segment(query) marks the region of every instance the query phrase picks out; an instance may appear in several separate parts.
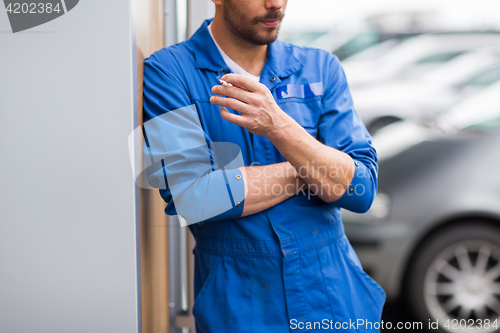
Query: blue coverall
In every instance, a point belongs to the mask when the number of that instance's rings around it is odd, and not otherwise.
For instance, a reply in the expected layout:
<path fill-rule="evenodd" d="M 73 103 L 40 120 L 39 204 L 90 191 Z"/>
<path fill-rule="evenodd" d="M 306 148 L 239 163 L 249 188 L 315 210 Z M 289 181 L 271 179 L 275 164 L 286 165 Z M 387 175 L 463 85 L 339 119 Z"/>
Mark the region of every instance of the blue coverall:
<path fill-rule="evenodd" d="M 386 293 L 363 270 L 357 257 L 345 235 L 341 218 L 341 207 L 356 212 L 366 212 L 372 203 L 377 187 L 377 155 L 368 132 L 354 109 L 346 78 L 337 57 L 326 51 L 301 47 L 277 40 L 270 44 L 266 62 L 260 76 L 260 82 L 269 88 L 281 109 L 292 117 L 321 143 L 349 154 L 355 162 L 355 175 L 347 191 L 338 201 L 328 204 L 317 197 L 302 193 L 259 213 L 240 218 L 245 202 L 235 197 L 244 187 L 239 169 L 226 170 L 224 174 L 225 188 L 214 189 L 215 181 L 187 181 L 183 191 L 189 187 L 196 189 L 183 202 L 190 201 L 192 210 L 199 208 L 209 192 L 231 197 L 231 208 L 216 216 L 188 225 L 195 239 L 195 303 L 193 309 L 198 333 L 211 332 L 270 332 L 274 333 L 319 331 L 354 332 L 377 332 Z M 221 117 L 218 106 L 210 104 L 211 89 L 222 75 L 230 72 L 209 34 L 207 26 L 211 20 L 207 20 L 189 40 L 156 52 L 145 61 L 144 78 L 144 109 L 146 121 L 183 107 L 194 105 L 206 142 L 228 142 L 238 144 L 245 166 L 283 163 L 285 159 L 267 137 L 255 135 Z M 187 154 L 182 157 L 182 168 L 171 167 L 180 160 L 163 159 L 161 167 L 149 179 L 164 177 L 165 188 L 159 190 L 167 205 L 165 212 L 170 215 L 179 214 L 166 178 L 168 172 L 196 169 L 196 161 Z M 148 137 L 159 135 L 172 146 L 182 150 L 183 141 L 191 137 L 188 129 L 167 123 L 160 134 L 147 132 Z M 222 175 L 213 169 L 212 177 Z"/>

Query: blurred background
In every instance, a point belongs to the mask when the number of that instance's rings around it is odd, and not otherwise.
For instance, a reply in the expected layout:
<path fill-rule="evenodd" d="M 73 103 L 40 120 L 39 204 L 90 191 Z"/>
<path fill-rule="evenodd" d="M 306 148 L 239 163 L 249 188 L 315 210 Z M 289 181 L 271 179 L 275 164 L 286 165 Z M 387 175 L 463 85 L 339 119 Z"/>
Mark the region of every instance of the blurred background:
<path fill-rule="evenodd" d="M 379 1 L 355 0 L 347 2 L 321 0 L 289 1 L 280 38 L 300 45 L 321 48 L 336 54 L 341 61 L 348 80 L 356 109 L 371 134 L 379 156 L 379 190 L 373 206 L 367 214 L 343 213 L 346 232 L 365 269 L 385 290 L 388 297 L 383 319 L 392 323 L 392 331 L 400 321 L 404 331 L 420 331 L 426 329 L 449 332 L 498 332 L 500 323 L 500 14 L 500 3 L 493 0 L 467 1 L 429 0 L 417 1 Z M 413 322 L 422 322 L 422 327 L 414 326 Z"/>

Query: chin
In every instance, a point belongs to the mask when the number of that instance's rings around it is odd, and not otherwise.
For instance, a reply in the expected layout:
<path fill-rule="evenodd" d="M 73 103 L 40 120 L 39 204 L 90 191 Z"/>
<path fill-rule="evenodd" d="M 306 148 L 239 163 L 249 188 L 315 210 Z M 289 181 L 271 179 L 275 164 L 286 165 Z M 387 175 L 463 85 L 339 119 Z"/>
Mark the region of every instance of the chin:
<path fill-rule="evenodd" d="M 264 33 L 260 34 L 259 39 L 265 43 L 262 44 L 270 44 L 276 40 L 278 36 L 278 29 L 275 27 L 271 28 L 266 28 L 266 30 Z"/>

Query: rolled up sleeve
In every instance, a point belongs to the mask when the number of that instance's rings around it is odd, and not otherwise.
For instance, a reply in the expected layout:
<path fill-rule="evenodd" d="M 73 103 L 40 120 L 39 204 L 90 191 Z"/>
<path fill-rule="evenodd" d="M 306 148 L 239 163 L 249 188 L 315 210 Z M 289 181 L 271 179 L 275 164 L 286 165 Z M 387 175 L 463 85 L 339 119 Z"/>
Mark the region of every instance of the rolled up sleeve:
<path fill-rule="evenodd" d="M 377 189 L 378 159 L 376 151 L 372 144 L 372 139 L 366 128 L 355 109 L 345 74 L 337 57 L 332 54 L 328 66 L 329 70 L 326 79 L 325 91 L 322 101 L 323 108 L 318 127 L 318 140 L 326 145 L 344 152 L 353 159 L 355 170 L 354 176 L 348 188 L 341 198 L 333 203 L 334 204 L 354 212 L 361 213 L 368 211 L 374 199 Z"/>
<path fill-rule="evenodd" d="M 371 206 L 377 189 L 377 181 L 372 179 L 372 174 L 368 168 L 359 161 L 354 161 L 355 165 L 355 172 L 352 180 L 348 188 L 341 198 L 334 202 L 335 204 L 343 208 L 354 212 L 361 213 L 367 212 Z"/>
<path fill-rule="evenodd" d="M 176 79 L 183 76 L 177 66 L 169 65 L 167 69 L 163 64 L 169 62 L 164 59 L 160 62 L 153 56 L 145 60 L 144 75 L 144 129 L 145 143 L 143 149 L 148 183 L 151 187 L 158 188 L 167 205 L 165 212 L 170 215 L 180 215 L 190 224 L 200 222 L 240 217 L 243 211 L 245 189 L 244 180 L 238 168 L 244 165 L 239 147 L 232 143 L 213 143 L 202 128 L 195 105 L 191 101 L 183 83 Z"/>

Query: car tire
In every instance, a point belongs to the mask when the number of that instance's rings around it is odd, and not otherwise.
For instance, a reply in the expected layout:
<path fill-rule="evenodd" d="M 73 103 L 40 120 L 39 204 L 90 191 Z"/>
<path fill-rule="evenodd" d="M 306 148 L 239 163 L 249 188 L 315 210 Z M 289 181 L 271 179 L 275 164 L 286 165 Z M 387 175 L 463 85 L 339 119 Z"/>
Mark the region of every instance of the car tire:
<path fill-rule="evenodd" d="M 500 228 L 476 221 L 469 221 L 455 226 L 440 230 L 426 239 L 410 263 L 405 287 L 407 304 L 413 315 L 423 323 L 423 327 L 432 332 L 498 332 L 500 324 Z"/>

